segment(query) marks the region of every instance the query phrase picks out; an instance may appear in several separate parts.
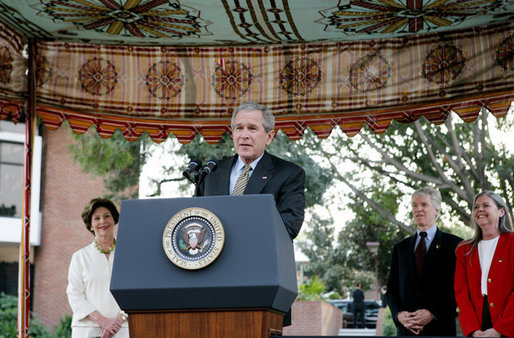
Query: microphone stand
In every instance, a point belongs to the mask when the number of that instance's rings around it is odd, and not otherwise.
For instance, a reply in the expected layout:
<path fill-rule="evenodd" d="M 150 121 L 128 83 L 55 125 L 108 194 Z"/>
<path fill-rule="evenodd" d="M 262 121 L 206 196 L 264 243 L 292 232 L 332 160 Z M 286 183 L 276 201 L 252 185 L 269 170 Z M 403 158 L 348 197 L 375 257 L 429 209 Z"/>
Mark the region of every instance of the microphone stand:
<path fill-rule="evenodd" d="M 199 197 L 200 189 L 200 185 L 204 180 L 206 176 L 215 170 L 216 170 L 217 164 L 215 160 L 210 160 L 207 165 L 203 166 L 198 169 L 191 172 L 188 172 L 186 176 L 185 172 L 184 175 L 189 181 L 195 185 L 195 191 L 194 195 L 195 197 Z"/>

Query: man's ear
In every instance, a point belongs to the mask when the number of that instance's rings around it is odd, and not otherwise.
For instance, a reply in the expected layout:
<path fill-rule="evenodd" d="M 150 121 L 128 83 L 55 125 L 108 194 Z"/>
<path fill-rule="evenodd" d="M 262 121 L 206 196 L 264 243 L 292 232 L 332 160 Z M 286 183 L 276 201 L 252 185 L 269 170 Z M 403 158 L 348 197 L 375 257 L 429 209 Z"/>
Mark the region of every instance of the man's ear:
<path fill-rule="evenodd" d="M 272 130 L 268 132 L 266 136 L 266 144 L 267 146 L 270 145 L 273 140 L 275 136 L 275 132 L 276 131 Z"/>

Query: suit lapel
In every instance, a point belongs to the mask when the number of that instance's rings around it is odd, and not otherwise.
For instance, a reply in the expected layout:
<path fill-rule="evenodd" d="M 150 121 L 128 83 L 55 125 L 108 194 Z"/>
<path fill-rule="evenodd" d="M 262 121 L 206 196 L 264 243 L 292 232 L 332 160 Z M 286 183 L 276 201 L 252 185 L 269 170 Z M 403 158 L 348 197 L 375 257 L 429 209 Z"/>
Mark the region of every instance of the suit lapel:
<path fill-rule="evenodd" d="M 442 247 L 443 243 L 442 232 L 438 229 L 437 229 L 433 240 L 427 252 L 425 259 L 426 260 L 432 261 L 433 260 L 435 256 L 437 256 Z"/>
<path fill-rule="evenodd" d="M 219 164 L 220 165 L 218 169 L 220 173 L 219 177 L 215 180 L 215 181 L 217 185 L 216 191 L 220 191 L 219 192 L 224 195 L 229 195 L 230 179 L 231 171 L 235 161 L 237 160 L 237 155 L 236 155 L 232 157 L 232 159 Z"/>
<path fill-rule="evenodd" d="M 256 166 L 255 170 L 252 174 L 245 190 L 244 194 L 259 194 L 263 190 L 264 186 L 268 183 L 272 176 L 275 169 L 270 155 L 265 151 L 263 156 Z"/>

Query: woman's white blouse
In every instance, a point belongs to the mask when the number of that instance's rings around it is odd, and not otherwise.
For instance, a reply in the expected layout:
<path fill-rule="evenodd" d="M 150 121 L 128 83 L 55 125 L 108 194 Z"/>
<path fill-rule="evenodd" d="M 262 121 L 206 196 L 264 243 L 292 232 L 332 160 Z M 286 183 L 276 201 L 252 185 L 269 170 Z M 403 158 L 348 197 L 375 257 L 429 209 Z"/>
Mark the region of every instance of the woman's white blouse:
<path fill-rule="evenodd" d="M 121 310 L 114 298 L 109 290 L 115 251 L 114 249 L 110 254 L 108 258 L 96 249 L 93 243 L 75 252 L 72 256 L 69 268 L 67 292 L 69 303 L 73 311 L 72 326 L 99 326 L 95 322 L 85 318 L 95 310 L 105 317 L 112 318 L 118 316 Z M 127 322 L 124 322 L 123 327 L 128 326 Z"/>
<path fill-rule="evenodd" d="M 495 238 L 490 240 L 481 240 L 478 244 L 479 259 L 482 273 L 481 278 L 481 290 L 483 295 L 488 295 L 487 286 L 487 281 L 489 273 L 490 268 L 497 244 L 498 242 L 499 236 Z"/>

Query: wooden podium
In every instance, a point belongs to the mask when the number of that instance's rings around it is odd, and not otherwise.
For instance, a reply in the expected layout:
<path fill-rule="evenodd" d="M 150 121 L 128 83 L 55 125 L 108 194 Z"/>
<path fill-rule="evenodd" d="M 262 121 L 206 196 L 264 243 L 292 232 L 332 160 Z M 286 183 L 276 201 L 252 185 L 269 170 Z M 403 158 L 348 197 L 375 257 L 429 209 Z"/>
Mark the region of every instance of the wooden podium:
<path fill-rule="evenodd" d="M 254 338 L 268 337 L 282 334 L 282 326 L 283 316 L 265 309 L 261 310 L 257 310 L 241 309 L 243 310 L 222 311 L 224 310 L 196 311 L 171 311 L 154 313 L 150 312 L 130 312 L 129 317 L 130 337 L 189 337 L 194 338 L 217 337 Z"/>
<path fill-rule="evenodd" d="M 122 201 L 115 257 L 110 289 L 121 308 L 129 314 L 129 327 L 131 338 L 144 337 L 238 337 L 268 337 L 282 334 L 283 316 L 290 308 L 297 294 L 296 272 L 293 246 L 278 212 L 272 195 L 243 195 L 164 199 L 130 200 Z M 163 235 L 165 227 L 174 215 L 188 208 L 203 208 L 215 214 L 222 224 L 225 232 L 225 244 L 219 256 L 210 264 L 199 270 L 187 270 L 172 263 L 163 247 Z"/>

